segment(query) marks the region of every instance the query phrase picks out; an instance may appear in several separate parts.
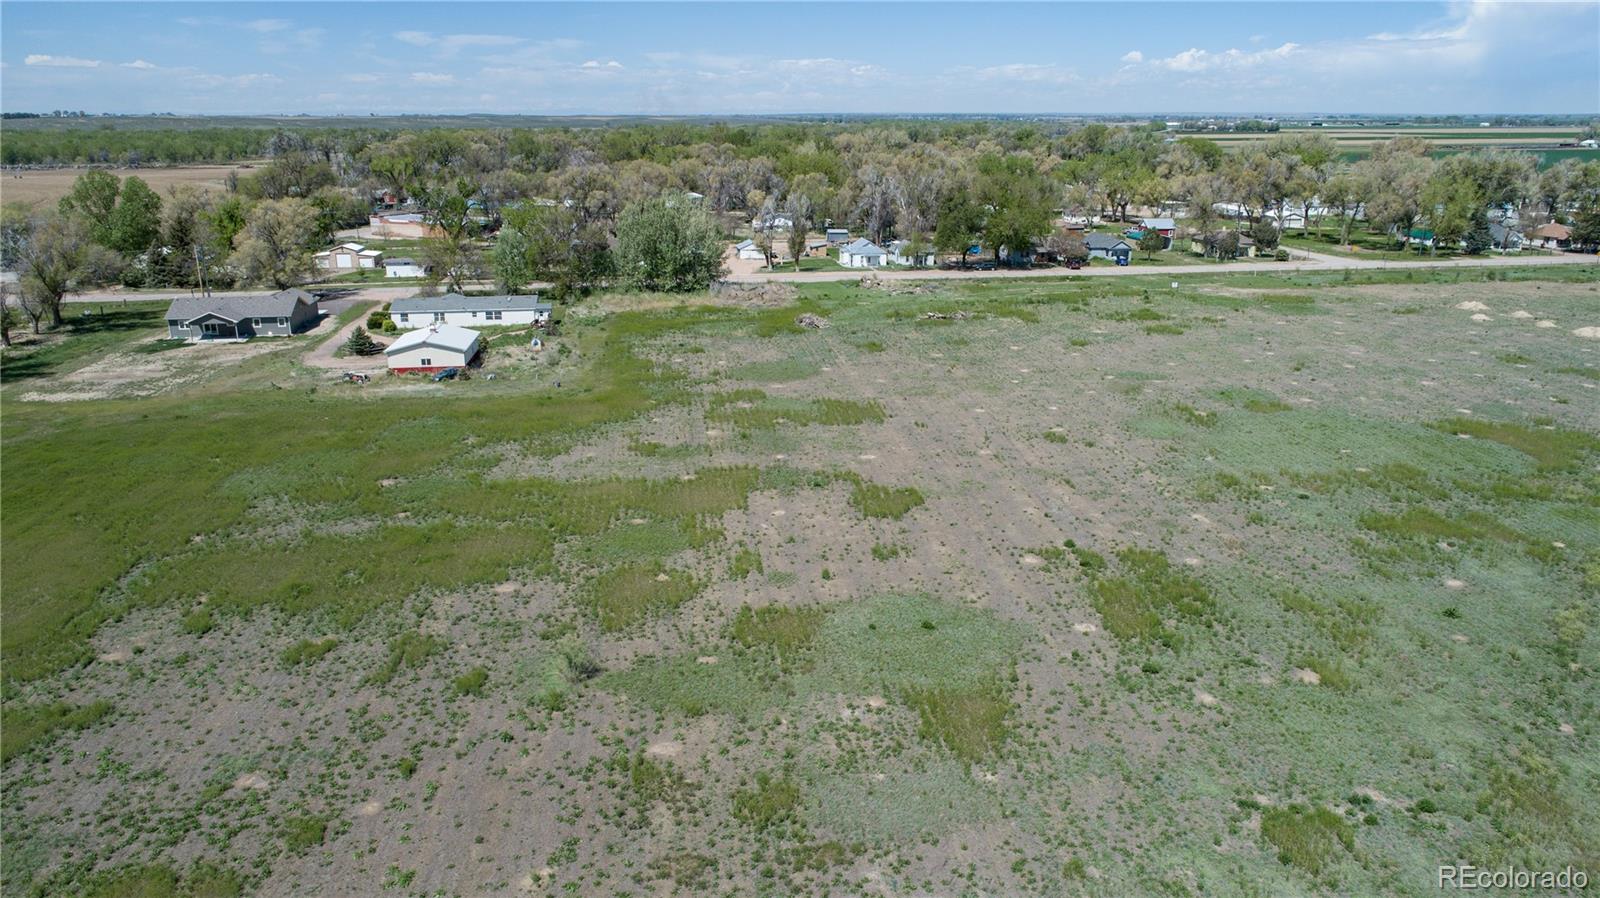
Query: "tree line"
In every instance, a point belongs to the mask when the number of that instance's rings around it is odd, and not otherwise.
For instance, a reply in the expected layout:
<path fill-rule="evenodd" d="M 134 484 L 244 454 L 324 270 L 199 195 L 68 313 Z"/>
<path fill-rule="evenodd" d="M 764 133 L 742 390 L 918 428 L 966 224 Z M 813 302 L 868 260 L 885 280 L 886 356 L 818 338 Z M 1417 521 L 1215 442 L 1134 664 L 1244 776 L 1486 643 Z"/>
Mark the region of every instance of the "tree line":
<path fill-rule="evenodd" d="M 295 130 L 252 135 L 270 161 L 215 192 L 180 186 L 159 197 L 139 178 L 87 171 L 56 210 L 4 210 L 4 264 L 21 272 L 24 298 L 46 323 L 58 320 L 62 293 L 109 278 L 144 286 L 292 285 L 311 276 L 310 257 L 341 228 L 361 224 L 380 196 L 416 204 L 438 231 L 419 252 L 443 284 L 455 288 L 491 275 L 504 290 L 550 280 L 560 293 L 579 293 L 606 282 L 652 289 L 697 289 L 719 272 L 720 243 L 742 219 L 794 221 L 781 235 L 798 257 L 807 228 L 843 225 L 878 242 L 906 239 L 914 251 L 1027 250 L 1041 245 L 1076 250 L 1074 235 L 1058 233 L 1059 216 L 1124 221 L 1138 208 L 1179 209 L 1198 238 L 1221 253 L 1237 241 L 1236 217 L 1261 246 L 1271 246 L 1292 211 L 1307 229 L 1333 222 L 1347 243 L 1354 227 L 1392 234 L 1401 246 L 1416 227 L 1433 231 L 1437 242 L 1482 250 L 1490 208 L 1517 210 L 1523 223 L 1557 220 L 1574 224 L 1579 244 L 1600 245 L 1600 162 L 1567 160 L 1542 170 L 1527 152 L 1480 150 L 1436 158 L 1428 141 L 1404 136 L 1376 145 L 1365 159 L 1348 161 L 1330 138 L 1313 130 L 1284 132 L 1230 151 L 1205 138 L 1165 134 L 1156 123 L 1125 127 L 982 121 L 911 121 L 745 125 L 675 123 L 596 129 Z M 230 128 L 178 132 L 46 132 L 109 140 L 232 142 Z M 781 233 L 759 232 L 769 246 Z"/>

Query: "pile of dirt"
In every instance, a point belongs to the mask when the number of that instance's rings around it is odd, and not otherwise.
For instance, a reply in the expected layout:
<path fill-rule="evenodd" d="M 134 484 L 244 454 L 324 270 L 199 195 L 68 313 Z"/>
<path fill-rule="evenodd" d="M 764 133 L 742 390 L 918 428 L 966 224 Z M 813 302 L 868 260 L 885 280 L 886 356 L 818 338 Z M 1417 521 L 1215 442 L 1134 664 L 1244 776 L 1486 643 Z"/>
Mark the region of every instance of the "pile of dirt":
<path fill-rule="evenodd" d="M 796 320 L 796 324 L 802 328 L 813 329 L 822 329 L 829 326 L 827 319 L 813 313 L 806 312 L 799 315 Z"/>
<path fill-rule="evenodd" d="M 751 305 L 782 305 L 791 303 L 797 298 L 797 292 L 792 285 L 780 282 L 743 283 L 720 281 L 713 284 L 710 289 L 711 294 L 720 299 Z"/>
<path fill-rule="evenodd" d="M 1576 336 L 1588 339 L 1600 339 L 1600 326 L 1588 326 L 1575 329 L 1571 332 Z"/>
<path fill-rule="evenodd" d="M 1486 304 L 1476 301 L 1463 301 L 1453 307 L 1458 310 L 1481 312 L 1486 312 L 1490 310 Z"/>
<path fill-rule="evenodd" d="M 968 320 L 976 317 L 977 314 L 969 311 L 959 310 L 951 312 L 930 311 L 923 312 L 920 318 L 932 320 Z"/>

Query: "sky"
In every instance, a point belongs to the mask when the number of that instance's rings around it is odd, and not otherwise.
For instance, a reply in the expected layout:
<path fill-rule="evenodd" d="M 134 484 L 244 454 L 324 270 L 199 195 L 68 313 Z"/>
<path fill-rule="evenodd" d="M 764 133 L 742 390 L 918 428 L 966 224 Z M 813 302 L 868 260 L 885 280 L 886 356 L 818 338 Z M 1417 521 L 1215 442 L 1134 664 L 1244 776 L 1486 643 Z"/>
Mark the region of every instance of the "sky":
<path fill-rule="evenodd" d="M 1549 2 L 961 3 L 874 2 L 738 3 L 466 3 L 0 2 L 0 110 L 205 114 L 468 114 L 1091 113 L 1600 113 L 1600 2 Z"/>

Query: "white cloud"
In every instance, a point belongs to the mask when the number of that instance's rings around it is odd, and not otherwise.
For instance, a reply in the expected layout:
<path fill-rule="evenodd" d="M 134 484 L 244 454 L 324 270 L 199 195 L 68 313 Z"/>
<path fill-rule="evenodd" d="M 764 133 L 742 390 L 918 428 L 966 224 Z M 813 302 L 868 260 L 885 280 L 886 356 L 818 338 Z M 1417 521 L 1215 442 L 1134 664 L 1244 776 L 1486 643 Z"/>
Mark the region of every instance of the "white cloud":
<path fill-rule="evenodd" d="M 1175 72 L 1194 73 L 1220 69 L 1233 70 L 1256 67 L 1266 63 L 1284 60 L 1296 54 L 1301 48 L 1297 43 L 1289 42 L 1273 49 L 1251 52 L 1232 49 L 1216 53 L 1194 47 L 1167 58 L 1154 60 L 1154 64 Z"/>
<path fill-rule="evenodd" d="M 68 56 L 56 56 L 44 54 L 30 54 L 25 57 L 24 64 L 28 66 L 82 68 L 94 68 L 102 65 L 101 61 Z"/>
<path fill-rule="evenodd" d="M 1141 51 L 1133 50 L 1125 54 L 1121 57 L 1121 61 L 1125 63 L 1132 64 L 1142 63 L 1144 57 Z"/>
<path fill-rule="evenodd" d="M 988 81 L 1004 81 L 1037 84 L 1064 84 L 1078 80 L 1077 74 L 1069 69 L 1065 69 L 1055 64 L 1018 63 L 1000 65 L 980 68 L 973 73 L 977 79 Z"/>
<path fill-rule="evenodd" d="M 584 69 L 608 69 L 613 70 L 625 68 L 622 64 L 615 60 L 610 60 L 603 62 L 593 59 L 582 62 L 580 67 Z"/>
<path fill-rule="evenodd" d="M 154 64 L 142 59 L 137 59 L 131 62 L 121 64 L 122 67 L 141 70 L 152 70 L 159 67 Z"/>
<path fill-rule="evenodd" d="M 248 21 L 244 26 L 249 29 L 261 33 L 271 33 L 286 30 L 292 27 L 292 23 L 284 19 L 264 18 Z"/>
<path fill-rule="evenodd" d="M 455 77 L 450 74 L 427 72 L 413 72 L 410 77 L 413 83 L 428 85 L 446 85 L 455 83 Z"/>
<path fill-rule="evenodd" d="M 495 34 L 437 34 L 421 31 L 400 31 L 393 35 L 396 40 L 415 46 L 433 48 L 440 57 L 451 57 L 468 48 L 488 48 L 516 46 L 523 43 L 524 39 L 516 36 Z"/>

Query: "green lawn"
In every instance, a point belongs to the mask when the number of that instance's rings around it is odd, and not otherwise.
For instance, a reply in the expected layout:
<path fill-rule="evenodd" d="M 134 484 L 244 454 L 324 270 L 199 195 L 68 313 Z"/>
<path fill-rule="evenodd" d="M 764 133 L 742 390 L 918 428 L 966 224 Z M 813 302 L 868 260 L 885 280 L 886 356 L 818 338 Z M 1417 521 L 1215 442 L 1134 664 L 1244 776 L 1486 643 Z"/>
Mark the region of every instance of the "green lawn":
<path fill-rule="evenodd" d="M 162 330 L 169 301 L 136 300 L 90 304 L 67 304 L 63 306 L 63 330 L 47 334 L 40 346 L 27 345 L 24 341 L 28 335 L 26 325 L 19 329 L 19 345 L 0 351 L 0 383 L 10 383 L 48 375 L 58 375 Z"/>

